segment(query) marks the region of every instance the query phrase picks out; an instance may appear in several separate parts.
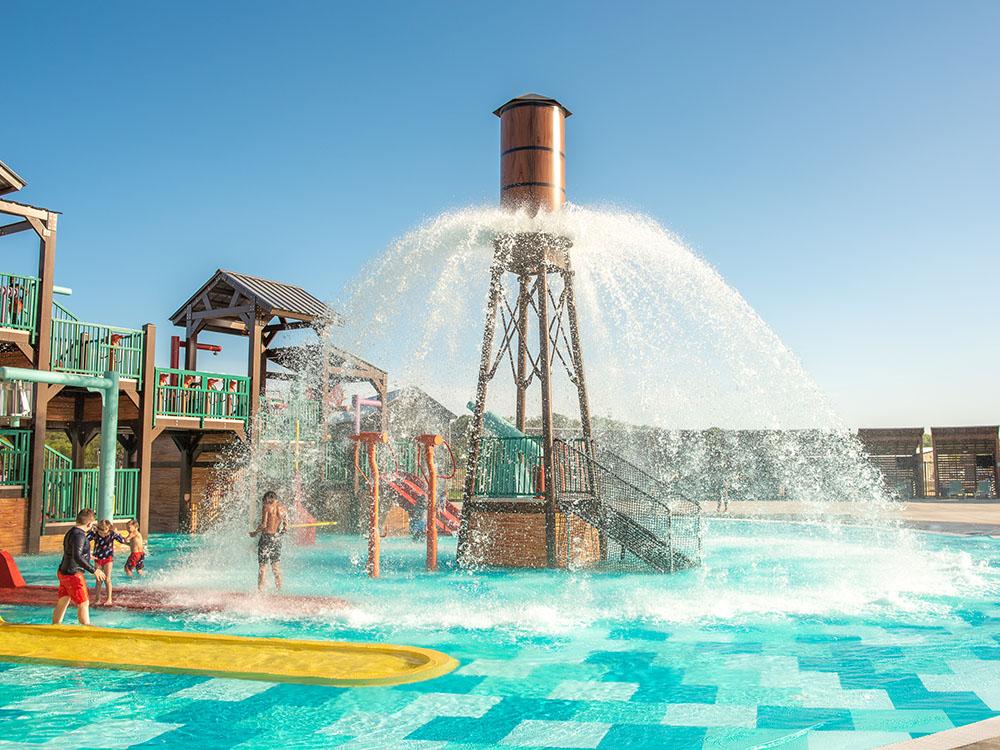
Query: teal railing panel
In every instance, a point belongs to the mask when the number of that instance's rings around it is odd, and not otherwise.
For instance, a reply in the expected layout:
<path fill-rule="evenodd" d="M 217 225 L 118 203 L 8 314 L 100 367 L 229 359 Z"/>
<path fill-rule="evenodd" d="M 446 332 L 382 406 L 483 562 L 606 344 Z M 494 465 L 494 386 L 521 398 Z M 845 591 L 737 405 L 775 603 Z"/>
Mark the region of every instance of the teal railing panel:
<path fill-rule="evenodd" d="M 38 293 L 39 280 L 35 277 L 0 273 L 0 327 L 11 328 L 30 332 L 33 340 L 37 333 Z"/>
<path fill-rule="evenodd" d="M 100 470 L 96 468 L 64 468 L 46 468 L 43 473 L 44 488 L 43 501 L 45 521 L 52 523 L 72 522 L 80 510 L 86 508 L 97 509 L 99 498 Z M 115 477 L 115 517 L 120 519 L 137 517 L 138 508 L 139 468 L 118 468 Z"/>
<path fill-rule="evenodd" d="M 229 419 L 242 421 L 245 426 L 249 418 L 249 381 L 248 377 L 172 368 L 155 368 L 155 412 L 157 416 L 190 417 L 199 419 L 203 427 L 205 419 Z"/>
<path fill-rule="evenodd" d="M 31 431 L 27 429 L 0 429 L 0 484 L 7 485 L 19 485 L 27 492 L 29 477 L 30 447 Z"/>
<path fill-rule="evenodd" d="M 534 496 L 538 494 L 538 482 L 542 467 L 542 438 L 537 436 L 507 437 L 488 436 L 481 439 L 479 462 L 475 485 L 475 495 L 492 498 L 510 498 Z"/>
<path fill-rule="evenodd" d="M 144 333 L 140 330 L 89 323 L 67 317 L 53 318 L 52 324 L 50 361 L 52 370 L 57 371 L 100 376 L 109 371 L 117 372 L 122 378 L 142 381 Z"/>

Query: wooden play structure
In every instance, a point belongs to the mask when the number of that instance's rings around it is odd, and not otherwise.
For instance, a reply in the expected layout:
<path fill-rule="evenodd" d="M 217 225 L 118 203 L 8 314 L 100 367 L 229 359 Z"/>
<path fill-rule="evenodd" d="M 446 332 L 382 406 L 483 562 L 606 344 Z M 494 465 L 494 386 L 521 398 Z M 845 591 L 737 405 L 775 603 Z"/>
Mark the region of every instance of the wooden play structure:
<path fill-rule="evenodd" d="M 0 274 L 0 366 L 73 375 L 99 379 L 109 372 L 117 376 L 118 454 L 114 476 L 114 518 L 137 518 L 144 532 L 197 529 L 197 502 L 227 478 L 214 475 L 218 460 L 234 442 L 252 440 L 252 426 L 267 395 L 266 382 L 288 376 L 293 360 L 279 338 L 288 331 L 319 332 L 341 321 L 335 312 L 301 287 L 219 269 L 176 310 L 170 321 L 183 329 L 184 338 L 174 337 L 172 367 L 155 366 L 156 327 L 128 328 L 78 320 L 54 295 L 70 291 L 55 284 L 57 211 L 11 200 L 8 196 L 25 188 L 25 181 L 0 161 L 0 214 L 13 218 L 0 226 L 0 237 L 33 234 L 38 241 L 38 275 Z M 100 471 L 86 462 L 86 448 L 101 432 L 101 395 L 74 384 L 12 383 L 0 386 L 0 547 L 15 553 L 54 550 L 80 507 L 97 507 Z M 344 351 L 333 348 L 324 364 L 331 390 L 339 383 L 367 383 L 372 387 L 375 403 L 384 403 L 388 389 L 386 372 Z M 198 341 L 206 331 L 248 338 L 247 375 L 223 374 L 201 368 L 198 352 L 219 348 Z M 64 454 L 46 443 L 48 435 L 59 433 L 66 435 L 70 448 Z M 376 417 L 384 430 L 387 416 L 383 408 Z"/>

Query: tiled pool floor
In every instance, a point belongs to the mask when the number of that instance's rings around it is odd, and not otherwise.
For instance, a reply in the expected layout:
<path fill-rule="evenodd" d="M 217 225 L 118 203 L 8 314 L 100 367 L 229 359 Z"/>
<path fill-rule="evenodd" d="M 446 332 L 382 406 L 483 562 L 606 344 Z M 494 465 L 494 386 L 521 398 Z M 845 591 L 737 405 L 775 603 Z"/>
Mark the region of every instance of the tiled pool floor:
<path fill-rule="evenodd" d="M 706 619 L 672 623 L 649 618 L 599 619 L 549 633 L 502 630 L 453 624 L 440 629 L 367 629 L 343 623 L 285 623 L 275 619 L 221 625 L 219 621 L 101 613 L 105 624 L 210 630 L 364 640 L 392 639 L 442 649 L 462 662 L 456 672 L 429 682 L 385 688 L 349 689 L 215 679 L 191 676 L 0 664 L 0 748 L 317 748 L 431 750 L 502 748 L 872 748 L 1000 715 L 1000 595 L 994 594 L 957 604 L 939 614 L 895 618 L 855 616 L 756 615 L 733 622 Z M 0 610 L 7 619 L 45 621 L 47 610 Z"/>

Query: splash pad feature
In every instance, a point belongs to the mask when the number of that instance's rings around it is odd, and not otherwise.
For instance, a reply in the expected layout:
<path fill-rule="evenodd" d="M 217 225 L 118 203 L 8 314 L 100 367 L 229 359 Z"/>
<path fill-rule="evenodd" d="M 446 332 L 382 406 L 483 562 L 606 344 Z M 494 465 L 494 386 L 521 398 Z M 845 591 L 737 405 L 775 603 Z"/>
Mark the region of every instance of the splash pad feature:
<path fill-rule="evenodd" d="M 459 666 L 457 661 L 443 653 L 429 649 L 393 645 L 253 637 L 147 630 L 122 630 L 109 628 L 56 625 L 25 625 L 5 623 L 0 620 L 0 657 L 5 661 L 97 668 L 203 675 L 224 678 L 351 687 L 395 685 L 423 681 L 446 674 Z"/>
<path fill-rule="evenodd" d="M 572 242 L 567 236 L 541 231 L 522 231 L 495 236 L 477 387 L 469 436 L 469 448 L 458 556 L 463 566 L 538 567 L 578 567 L 608 561 L 610 543 L 617 544 L 622 561 L 628 554 L 655 570 L 667 572 L 697 564 L 700 553 L 700 507 L 689 503 L 687 513 L 699 520 L 684 533 L 699 540 L 678 553 L 668 492 L 657 480 L 628 463 L 628 477 L 622 475 L 622 460 L 606 451 L 600 457 L 593 433 L 571 259 Z M 504 209 L 529 215 L 560 212 L 565 202 L 565 118 L 572 114 L 556 100 L 528 93 L 506 103 L 494 112 L 501 120 L 501 203 Z M 557 360 L 576 395 L 576 435 L 570 440 L 556 439 L 553 406 L 553 377 Z M 506 358 L 514 380 L 515 424 L 486 411 L 489 386 Z M 537 378 L 540 395 L 540 434 L 528 436 L 527 396 Z M 504 281 L 516 277 L 516 299 L 509 301 Z M 496 480 L 521 464 L 520 481 Z M 500 471 L 484 472 L 482 464 L 486 454 Z M 499 318 L 500 342 L 494 347 Z"/>

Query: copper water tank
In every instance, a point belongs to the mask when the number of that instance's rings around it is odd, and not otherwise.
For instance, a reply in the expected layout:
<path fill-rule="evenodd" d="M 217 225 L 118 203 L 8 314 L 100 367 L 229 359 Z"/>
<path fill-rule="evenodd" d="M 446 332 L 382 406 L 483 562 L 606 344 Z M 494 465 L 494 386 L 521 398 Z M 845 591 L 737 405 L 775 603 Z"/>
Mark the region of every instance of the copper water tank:
<path fill-rule="evenodd" d="M 510 100 L 495 111 L 501 122 L 501 155 L 500 164 L 501 204 L 512 209 L 524 207 L 533 215 L 540 209 L 550 211 L 559 209 L 566 200 L 565 179 L 565 121 L 572 113 L 554 99 L 531 93 Z"/>

